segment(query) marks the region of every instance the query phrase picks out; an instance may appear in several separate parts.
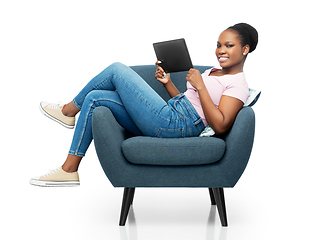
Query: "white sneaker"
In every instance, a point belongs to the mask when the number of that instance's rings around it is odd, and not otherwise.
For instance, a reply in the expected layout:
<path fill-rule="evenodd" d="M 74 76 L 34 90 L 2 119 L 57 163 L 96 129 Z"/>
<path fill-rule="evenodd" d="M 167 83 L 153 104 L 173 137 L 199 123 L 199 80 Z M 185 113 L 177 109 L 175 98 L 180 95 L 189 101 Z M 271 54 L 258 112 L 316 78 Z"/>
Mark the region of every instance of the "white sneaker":
<path fill-rule="evenodd" d="M 43 114 L 53 120 L 59 123 L 63 126 L 70 129 L 73 129 L 75 125 L 75 117 L 69 117 L 65 116 L 62 112 L 62 109 L 64 105 L 46 102 L 42 101 L 40 104 L 40 109 Z"/>
<path fill-rule="evenodd" d="M 62 167 L 59 168 L 55 170 L 52 170 L 48 173 L 44 175 L 37 177 L 35 177 L 30 180 L 30 184 L 37 186 L 46 187 L 67 187 L 78 186 L 80 185 L 78 172 L 68 173 L 63 170 Z"/>

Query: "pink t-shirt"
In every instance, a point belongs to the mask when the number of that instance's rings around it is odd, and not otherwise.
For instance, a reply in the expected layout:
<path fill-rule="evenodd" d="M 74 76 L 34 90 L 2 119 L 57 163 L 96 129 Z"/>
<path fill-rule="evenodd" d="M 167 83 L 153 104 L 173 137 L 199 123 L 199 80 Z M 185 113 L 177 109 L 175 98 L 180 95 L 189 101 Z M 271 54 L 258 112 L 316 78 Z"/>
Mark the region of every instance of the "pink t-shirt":
<path fill-rule="evenodd" d="M 211 98 L 216 107 L 218 107 L 222 95 L 233 97 L 238 99 L 245 103 L 247 99 L 249 94 L 249 90 L 248 85 L 245 79 L 245 74 L 242 72 L 234 75 L 214 76 L 209 76 L 210 73 L 216 69 L 212 68 L 205 71 L 202 75 L 203 80 Z M 187 81 L 187 90 L 184 94 L 192 104 L 203 121 L 205 126 L 208 126 L 201 104 L 197 90 Z"/>

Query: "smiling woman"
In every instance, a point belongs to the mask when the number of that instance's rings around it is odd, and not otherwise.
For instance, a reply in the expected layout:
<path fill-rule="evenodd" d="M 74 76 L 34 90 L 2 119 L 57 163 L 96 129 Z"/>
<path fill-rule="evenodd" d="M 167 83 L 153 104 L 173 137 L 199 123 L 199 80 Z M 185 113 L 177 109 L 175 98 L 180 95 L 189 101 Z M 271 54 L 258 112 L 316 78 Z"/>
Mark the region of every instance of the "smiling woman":
<path fill-rule="evenodd" d="M 216 54 L 220 64 L 222 68 L 222 74 L 234 74 L 238 73 L 242 71 L 246 56 L 249 50 L 249 45 L 242 46 L 239 40 L 239 37 L 234 31 L 228 30 L 221 33 L 217 45 Z"/>
<path fill-rule="evenodd" d="M 253 28 L 246 24 L 238 24 L 225 30 L 219 37 L 216 55 L 222 69 L 208 69 L 202 75 L 197 69 L 190 69 L 187 75 L 187 91 L 181 94 L 171 80 L 169 73 L 165 74 L 163 69 L 156 62 L 157 68 L 155 75 L 156 79 L 163 84 L 172 99 L 167 102 L 153 89 L 148 85 L 144 79 L 129 67 L 120 63 L 112 64 L 91 80 L 69 104 L 62 105 L 45 102 L 41 102 L 40 109 L 44 115 L 68 128 L 74 128 L 76 115 L 80 112 L 68 155 L 63 165 L 55 171 L 31 179 L 30 184 L 41 186 L 79 186 L 79 177 L 77 171 L 80 163 L 93 139 L 92 132 L 92 119 L 93 111 L 96 107 L 104 106 L 110 109 L 121 126 L 135 135 L 142 135 L 154 137 L 170 138 L 197 137 L 209 125 L 218 135 L 226 133 L 232 126 L 238 113 L 241 109 L 248 97 L 248 88 L 243 71 L 243 67 L 247 54 L 255 49 L 257 42 Z"/>
<path fill-rule="evenodd" d="M 196 71 L 192 70 L 189 74 L 187 79 L 192 86 L 187 87 L 191 90 L 193 86 L 195 91 L 187 91 L 185 94 L 194 106 L 206 125 L 209 125 L 218 134 L 222 134 L 229 130 L 233 123 L 237 114 L 242 107 L 248 96 L 248 86 L 243 71 L 244 63 L 249 52 L 255 51 L 258 41 L 258 34 L 255 28 L 245 23 L 240 23 L 230 27 L 221 33 L 218 40 L 215 53 L 221 67 L 221 69 L 212 69 L 202 74 L 202 81 L 198 80 L 196 84 L 192 79 Z M 197 77 L 199 78 L 199 73 Z"/>
<path fill-rule="evenodd" d="M 217 44 L 216 55 L 221 66 L 224 71 L 222 74 L 235 74 L 243 71 L 243 66 L 247 55 L 255 50 L 258 42 L 258 35 L 257 30 L 248 24 L 244 23 L 240 23 L 230 27 L 220 35 Z"/>

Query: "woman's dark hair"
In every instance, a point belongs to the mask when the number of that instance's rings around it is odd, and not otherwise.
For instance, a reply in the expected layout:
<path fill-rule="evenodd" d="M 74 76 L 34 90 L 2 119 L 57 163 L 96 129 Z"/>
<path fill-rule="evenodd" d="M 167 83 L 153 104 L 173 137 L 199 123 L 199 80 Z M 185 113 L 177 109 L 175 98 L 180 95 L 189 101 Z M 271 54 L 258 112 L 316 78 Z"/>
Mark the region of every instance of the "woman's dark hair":
<path fill-rule="evenodd" d="M 227 29 L 228 30 L 229 29 L 235 31 L 240 37 L 242 46 L 249 45 L 250 48 L 249 53 L 250 53 L 255 50 L 258 42 L 258 33 L 256 29 L 250 25 L 245 23 L 239 23 L 232 26 Z"/>

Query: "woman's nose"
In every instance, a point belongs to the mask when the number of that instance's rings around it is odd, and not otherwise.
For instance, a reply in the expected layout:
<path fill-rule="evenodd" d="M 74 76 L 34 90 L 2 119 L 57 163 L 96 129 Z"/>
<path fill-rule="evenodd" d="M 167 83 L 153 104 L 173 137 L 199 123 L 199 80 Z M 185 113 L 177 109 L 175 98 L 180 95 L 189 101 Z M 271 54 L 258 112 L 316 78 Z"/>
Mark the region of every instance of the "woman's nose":
<path fill-rule="evenodd" d="M 222 48 L 219 48 L 219 52 L 220 54 L 224 54 L 226 51 L 224 47 L 220 47 Z"/>

